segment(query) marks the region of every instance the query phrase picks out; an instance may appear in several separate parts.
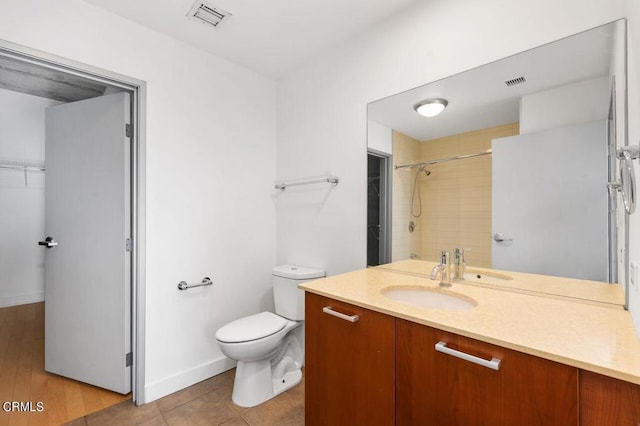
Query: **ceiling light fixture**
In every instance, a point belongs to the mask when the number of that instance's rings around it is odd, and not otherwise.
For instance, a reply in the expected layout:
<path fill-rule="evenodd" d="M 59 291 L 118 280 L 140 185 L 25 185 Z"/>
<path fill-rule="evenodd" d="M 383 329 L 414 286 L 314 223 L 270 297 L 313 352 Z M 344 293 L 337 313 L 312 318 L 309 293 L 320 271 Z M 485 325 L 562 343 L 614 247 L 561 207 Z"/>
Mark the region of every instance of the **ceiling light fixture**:
<path fill-rule="evenodd" d="M 446 99 L 436 98 L 421 101 L 414 105 L 414 110 L 419 114 L 426 117 L 433 117 L 441 113 L 449 103 Z"/>

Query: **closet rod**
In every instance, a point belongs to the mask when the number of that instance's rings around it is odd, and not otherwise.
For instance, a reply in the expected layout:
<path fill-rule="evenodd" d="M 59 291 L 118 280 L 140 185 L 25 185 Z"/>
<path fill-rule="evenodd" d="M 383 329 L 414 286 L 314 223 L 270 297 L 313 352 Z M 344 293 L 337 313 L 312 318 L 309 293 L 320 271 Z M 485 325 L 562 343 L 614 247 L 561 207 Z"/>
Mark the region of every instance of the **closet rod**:
<path fill-rule="evenodd" d="M 25 170 L 30 171 L 45 171 L 45 167 L 43 166 L 30 165 L 24 164 L 26 165 L 9 164 L 1 163 L 0 161 L 0 168 L 5 169 L 11 169 L 23 171 Z"/>

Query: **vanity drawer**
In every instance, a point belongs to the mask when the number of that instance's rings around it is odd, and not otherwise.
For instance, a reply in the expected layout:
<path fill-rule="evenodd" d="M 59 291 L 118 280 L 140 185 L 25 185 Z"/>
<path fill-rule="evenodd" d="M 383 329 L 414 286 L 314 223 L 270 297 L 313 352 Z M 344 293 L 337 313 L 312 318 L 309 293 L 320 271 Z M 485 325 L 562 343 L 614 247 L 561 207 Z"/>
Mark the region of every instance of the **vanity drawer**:
<path fill-rule="evenodd" d="M 396 319 L 396 425 L 527 425 L 562 426 L 578 424 L 578 373 L 576 368 L 507 349 L 400 319 Z M 439 343 L 439 349 L 450 349 L 445 353 L 437 351 L 435 347 Z"/>
<path fill-rule="evenodd" d="M 640 425 L 640 385 L 623 381 L 588 371 L 579 370 L 580 420 L 580 426 L 597 426 L 604 425 L 613 426 Z"/>
<path fill-rule="evenodd" d="M 305 425 L 394 425 L 394 318 L 377 312 L 306 292 L 305 315 Z"/>

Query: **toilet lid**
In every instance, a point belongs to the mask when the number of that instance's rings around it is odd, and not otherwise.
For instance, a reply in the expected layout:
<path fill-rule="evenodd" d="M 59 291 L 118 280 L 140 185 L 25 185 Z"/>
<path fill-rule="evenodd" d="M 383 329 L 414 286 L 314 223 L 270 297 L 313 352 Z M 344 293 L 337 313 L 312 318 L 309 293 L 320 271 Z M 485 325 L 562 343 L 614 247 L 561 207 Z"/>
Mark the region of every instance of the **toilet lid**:
<path fill-rule="evenodd" d="M 236 320 L 220 328 L 216 334 L 216 339 L 222 342 L 231 343 L 237 343 L 255 340 L 266 337 L 283 329 L 287 322 L 284 318 L 269 312 L 263 312 L 258 314 L 253 315 Z"/>

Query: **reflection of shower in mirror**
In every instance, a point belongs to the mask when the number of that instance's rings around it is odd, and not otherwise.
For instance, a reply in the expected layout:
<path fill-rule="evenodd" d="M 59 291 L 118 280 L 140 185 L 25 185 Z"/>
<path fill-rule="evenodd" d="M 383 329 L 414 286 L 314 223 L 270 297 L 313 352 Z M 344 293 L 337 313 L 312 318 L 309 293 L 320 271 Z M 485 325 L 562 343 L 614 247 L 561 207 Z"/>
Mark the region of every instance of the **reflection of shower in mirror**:
<path fill-rule="evenodd" d="M 428 176 L 432 173 L 426 169 L 424 165 L 421 165 L 418 169 L 414 177 L 413 189 L 411 203 L 411 213 L 413 217 L 420 217 L 422 213 L 422 203 L 419 186 L 418 176 L 422 173 L 426 176 Z M 417 209 L 415 208 L 416 204 L 416 192 L 417 194 Z"/>

